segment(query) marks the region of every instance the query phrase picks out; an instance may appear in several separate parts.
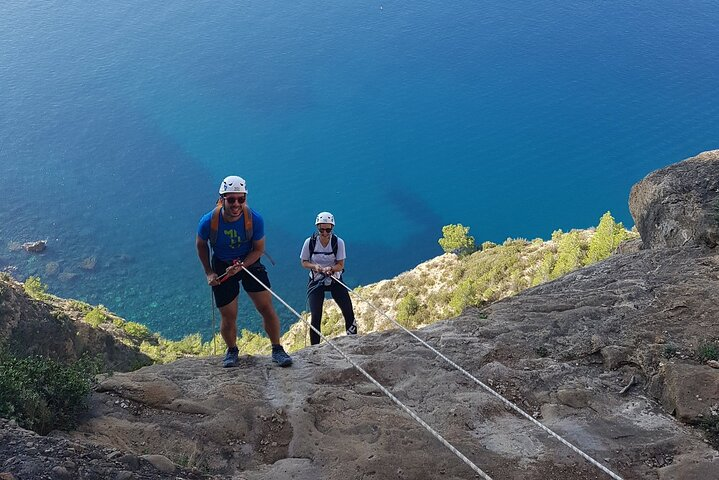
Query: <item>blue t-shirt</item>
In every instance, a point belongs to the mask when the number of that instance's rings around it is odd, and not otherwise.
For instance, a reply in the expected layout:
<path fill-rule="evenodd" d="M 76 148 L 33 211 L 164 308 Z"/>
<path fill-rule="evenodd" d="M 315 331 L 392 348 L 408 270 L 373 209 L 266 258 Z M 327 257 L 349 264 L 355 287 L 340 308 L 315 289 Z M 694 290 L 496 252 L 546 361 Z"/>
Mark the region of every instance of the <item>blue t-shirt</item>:
<path fill-rule="evenodd" d="M 260 240 L 264 237 L 264 222 L 261 216 L 251 209 L 252 217 L 252 227 L 253 235 L 251 239 L 247 239 L 245 230 L 243 214 L 236 222 L 225 222 L 222 213 L 219 216 L 219 221 L 216 244 L 213 250 L 216 257 L 225 262 L 230 263 L 236 259 L 244 259 L 252 249 L 252 242 Z M 203 240 L 208 241 L 210 234 L 210 227 L 213 209 L 202 217 L 199 222 L 197 234 Z"/>

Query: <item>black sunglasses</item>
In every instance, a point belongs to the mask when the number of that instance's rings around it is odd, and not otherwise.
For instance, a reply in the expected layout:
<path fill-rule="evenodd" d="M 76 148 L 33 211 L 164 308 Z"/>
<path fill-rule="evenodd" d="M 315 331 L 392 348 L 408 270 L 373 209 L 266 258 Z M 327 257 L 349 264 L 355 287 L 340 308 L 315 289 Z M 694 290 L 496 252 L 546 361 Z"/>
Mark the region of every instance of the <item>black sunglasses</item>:
<path fill-rule="evenodd" d="M 319 231 L 322 232 L 330 233 L 332 231 L 332 227 L 328 228 L 318 228 Z"/>
<path fill-rule="evenodd" d="M 246 196 L 240 196 L 232 197 L 224 196 L 223 199 L 227 201 L 230 204 L 234 204 L 236 203 L 241 204 L 245 202 L 246 198 Z"/>

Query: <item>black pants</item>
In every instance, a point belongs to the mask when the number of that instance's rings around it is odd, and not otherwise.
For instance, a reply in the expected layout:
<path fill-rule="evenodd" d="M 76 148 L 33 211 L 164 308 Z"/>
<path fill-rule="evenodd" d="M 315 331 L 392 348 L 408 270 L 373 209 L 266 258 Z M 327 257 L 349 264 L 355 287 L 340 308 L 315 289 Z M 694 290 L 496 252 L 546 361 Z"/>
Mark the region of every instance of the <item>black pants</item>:
<path fill-rule="evenodd" d="M 345 287 L 334 281 L 328 286 L 310 281 L 308 288 L 308 302 L 311 315 L 311 325 L 319 331 L 321 329 L 322 309 L 325 296 L 325 292 L 330 292 L 333 299 L 339 307 L 343 315 L 347 331 L 356 333 L 355 317 L 351 300 L 349 293 Z M 314 330 L 310 330 L 310 338 L 311 346 L 320 343 L 320 336 Z"/>

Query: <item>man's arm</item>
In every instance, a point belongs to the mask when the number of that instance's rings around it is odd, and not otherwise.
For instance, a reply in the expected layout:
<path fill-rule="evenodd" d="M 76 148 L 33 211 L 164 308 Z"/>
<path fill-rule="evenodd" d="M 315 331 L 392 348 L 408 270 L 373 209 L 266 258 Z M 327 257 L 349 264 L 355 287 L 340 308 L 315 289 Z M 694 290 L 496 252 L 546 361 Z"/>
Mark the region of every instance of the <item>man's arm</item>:
<path fill-rule="evenodd" d="M 213 285 L 216 281 L 217 275 L 212 269 L 210 263 L 209 247 L 206 240 L 204 240 L 198 235 L 196 238 L 196 246 L 198 257 L 203 267 L 209 285 Z"/>

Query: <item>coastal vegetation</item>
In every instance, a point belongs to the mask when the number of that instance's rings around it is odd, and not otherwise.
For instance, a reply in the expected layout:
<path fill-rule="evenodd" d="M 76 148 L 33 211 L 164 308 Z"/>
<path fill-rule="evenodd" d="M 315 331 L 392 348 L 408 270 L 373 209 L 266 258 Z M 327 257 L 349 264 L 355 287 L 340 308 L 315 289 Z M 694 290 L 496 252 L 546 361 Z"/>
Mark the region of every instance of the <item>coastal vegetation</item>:
<path fill-rule="evenodd" d="M 455 253 L 461 255 L 467 255 L 476 251 L 476 247 L 474 237 L 469 235 L 470 228 L 466 227 L 461 224 L 451 224 L 443 227 L 442 232 L 443 236 L 437 241 L 445 253 Z"/>
<path fill-rule="evenodd" d="M 354 289 L 354 305 L 360 331 L 367 333 L 396 327 L 390 318 L 407 328 L 418 328 L 459 314 L 468 307 L 478 307 L 515 294 L 523 290 L 557 278 L 578 268 L 595 263 L 609 256 L 621 242 L 638 235 L 627 230 L 607 212 L 600 219 L 597 227 L 586 230 L 555 231 L 550 240 L 509 238 L 499 245 L 486 240 L 478 248 L 469 228 L 460 224 L 446 225 L 438 242 L 446 253 L 394 278 Z M 218 332 L 207 341 L 198 332 L 177 340 L 170 340 L 151 332 L 145 325 L 119 318 L 102 305 L 95 306 L 76 300 L 63 300 L 47 293 L 47 288 L 38 277 L 29 277 L 23 286 L 30 297 L 59 305 L 62 301 L 72 316 L 94 327 L 110 331 L 127 344 L 137 348 L 157 363 L 168 363 L 184 356 L 205 356 L 224 352 L 224 343 Z M 270 354 L 270 344 L 264 335 L 243 329 L 238 339 L 238 346 L 243 354 Z M 333 301 L 326 301 L 321 328 L 324 335 L 331 338 L 344 332 L 344 319 Z M 303 311 L 302 320 L 293 325 L 281 340 L 290 352 L 307 346 L 308 314 Z"/>
<path fill-rule="evenodd" d="M 63 364 L 46 357 L 36 356 L 20 358 L 0 348 L 0 417 L 15 420 L 22 427 L 33 430 L 41 434 L 45 434 L 55 429 L 69 429 L 75 425 L 79 414 L 87 409 L 87 400 L 99 369 L 99 362 L 86 356 L 71 364 Z"/>
<path fill-rule="evenodd" d="M 549 241 L 538 238 L 531 241 L 521 238 L 508 238 L 500 245 L 486 240 L 477 250 L 474 238 L 469 235 L 469 228 L 460 224 L 444 226 L 439 242 L 446 253 L 392 279 L 354 289 L 353 301 L 360 332 L 380 331 L 397 327 L 392 320 L 407 328 L 416 328 L 459 315 L 467 307 L 479 307 L 518 293 L 526 289 L 558 278 L 574 270 L 597 262 L 611 255 L 623 241 L 638 237 L 637 233 L 628 230 L 614 220 L 610 212 L 605 212 L 594 229 L 565 231 L 556 230 Z M 323 333 L 330 337 L 343 331 L 344 321 L 336 305 L 331 301 L 326 301 L 323 317 Z M 283 338 L 291 348 L 304 345 L 301 338 L 308 328 L 299 322 Z"/>

